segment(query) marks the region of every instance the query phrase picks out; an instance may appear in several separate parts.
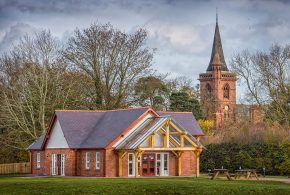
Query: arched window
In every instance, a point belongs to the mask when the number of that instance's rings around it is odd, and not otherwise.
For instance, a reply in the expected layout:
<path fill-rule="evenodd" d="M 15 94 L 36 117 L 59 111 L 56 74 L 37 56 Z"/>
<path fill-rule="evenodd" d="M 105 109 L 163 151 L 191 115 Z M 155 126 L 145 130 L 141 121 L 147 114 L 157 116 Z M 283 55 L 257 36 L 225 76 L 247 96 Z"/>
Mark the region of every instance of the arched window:
<path fill-rule="evenodd" d="M 212 93 L 212 89 L 209 83 L 207 83 L 206 86 L 206 94 L 209 95 Z"/>
<path fill-rule="evenodd" d="M 224 89 L 223 87 L 224 93 L 224 98 L 230 99 L 229 98 L 229 93 L 230 89 L 228 84 L 225 84 Z"/>

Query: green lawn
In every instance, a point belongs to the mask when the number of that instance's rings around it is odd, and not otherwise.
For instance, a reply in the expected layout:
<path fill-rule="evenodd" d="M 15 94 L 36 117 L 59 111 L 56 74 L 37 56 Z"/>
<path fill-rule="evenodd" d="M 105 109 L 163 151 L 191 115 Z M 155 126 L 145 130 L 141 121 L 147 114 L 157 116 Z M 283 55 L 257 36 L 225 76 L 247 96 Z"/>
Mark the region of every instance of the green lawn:
<path fill-rule="evenodd" d="M 157 194 L 212 194 L 248 194 L 246 195 L 255 194 L 280 194 L 278 195 L 290 194 L 290 184 L 272 181 L 255 181 L 253 180 L 249 181 L 239 180 L 229 181 L 221 179 L 211 181 L 208 177 L 192 178 L 187 177 L 185 178 L 140 178 L 136 179 L 114 178 L 101 178 L 103 179 L 95 178 L 31 178 L 9 177 L 0 177 L 0 194 L 110 194 L 146 194 L 150 195 Z"/>

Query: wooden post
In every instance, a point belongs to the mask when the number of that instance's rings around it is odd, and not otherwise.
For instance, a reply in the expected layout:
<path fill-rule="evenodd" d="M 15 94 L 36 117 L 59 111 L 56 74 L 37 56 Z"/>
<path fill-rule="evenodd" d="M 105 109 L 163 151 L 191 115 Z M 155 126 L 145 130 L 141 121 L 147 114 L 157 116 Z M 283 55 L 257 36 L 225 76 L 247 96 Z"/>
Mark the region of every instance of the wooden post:
<path fill-rule="evenodd" d="M 196 156 L 196 176 L 199 177 L 200 173 L 200 157 L 201 149 L 198 149 L 194 151 L 194 152 Z"/>
<path fill-rule="evenodd" d="M 154 135 L 153 133 L 150 137 L 150 147 L 153 148 L 154 146 Z"/>
<path fill-rule="evenodd" d="M 144 151 L 137 151 L 133 154 L 135 154 L 135 177 L 139 177 L 140 173 L 139 174 L 138 163 L 138 158 L 142 156 L 140 155 L 142 155 Z M 141 162 L 141 159 L 140 160 Z"/>
<path fill-rule="evenodd" d="M 181 176 L 181 171 L 182 173 L 181 169 L 181 165 L 182 167 L 181 162 L 181 157 L 183 152 L 179 151 L 174 152 L 176 151 L 172 151 L 173 153 L 173 155 L 174 153 L 177 158 L 177 162 L 178 166 L 177 165 L 178 169 L 178 176 Z"/>
<path fill-rule="evenodd" d="M 178 155 L 179 153 L 178 158 L 178 176 L 182 175 L 181 174 L 181 154 L 179 151 Z"/>
<path fill-rule="evenodd" d="M 135 177 L 138 177 L 139 175 L 139 174 L 138 171 L 139 173 L 138 166 L 138 161 L 139 153 L 137 153 L 139 152 L 135 153 Z"/>
<path fill-rule="evenodd" d="M 180 137 L 180 146 L 183 147 L 184 147 L 184 134 L 181 134 Z"/>
<path fill-rule="evenodd" d="M 169 120 L 166 125 L 166 143 L 165 147 L 169 148 Z"/>
<path fill-rule="evenodd" d="M 123 151 L 119 151 L 118 154 L 118 176 L 121 177 L 122 175 L 122 159 L 126 153 Z"/>

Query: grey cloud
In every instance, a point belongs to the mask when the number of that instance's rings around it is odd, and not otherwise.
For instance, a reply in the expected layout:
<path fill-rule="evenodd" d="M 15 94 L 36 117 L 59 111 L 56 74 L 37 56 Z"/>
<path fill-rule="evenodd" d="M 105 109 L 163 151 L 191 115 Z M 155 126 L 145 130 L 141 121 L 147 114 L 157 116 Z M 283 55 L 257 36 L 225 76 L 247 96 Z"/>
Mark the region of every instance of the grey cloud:
<path fill-rule="evenodd" d="M 25 35 L 29 35 L 34 33 L 37 31 L 36 28 L 33 27 L 27 24 L 22 23 L 18 23 L 14 25 L 10 27 L 10 28 L 5 34 L 0 42 L 0 53 L 6 52 L 10 49 L 12 45 L 17 43 L 21 37 Z"/>
<path fill-rule="evenodd" d="M 76 27 L 83 28 L 89 26 L 91 22 L 97 21 L 101 23 L 109 22 L 123 31 L 132 32 L 141 27 L 145 28 L 149 31 L 148 46 L 157 48 L 154 68 L 163 73 L 172 72 L 176 75 L 186 75 L 196 79 L 199 73 L 205 71 L 209 60 L 213 38 L 215 22 L 215 10 L 218 6 L 220 30 L 227 63 L 234 53 L 245 49 L 258 50 L 266 50 L 273 42 L 282 44 L 290 42 L 290 1 L 282 0 L 278 1 L 270 0 L 245 0 L 241 1 L 223 0 L 122 0 L 9 0 L 0 0 L 0 37 L 1 41 L 0 52 L 5 50 L 16 40 L 24 34 L 31 31 L 35 28 L 50 29 L 52 34 L 58 37 L 64 43 Z"/>
<path fill-rule="evenodd" d="M 1 10 L 6 9 L 13 9 L 18 10 L 21 12 L 27 13 L 28 12 L 32 14 L 35 13 L 67 13 L 71 14 L 75 12 L 86 12 L 90 10 L 92 11 L 95 7 L 100 7 L 104 8 L 107 7 L 109 1 L 102 1 L 88 0 L 84 1 L 80 0 L 48 0 L 44 1 L 40 0 L 5 0 L 0 3 Z"/>

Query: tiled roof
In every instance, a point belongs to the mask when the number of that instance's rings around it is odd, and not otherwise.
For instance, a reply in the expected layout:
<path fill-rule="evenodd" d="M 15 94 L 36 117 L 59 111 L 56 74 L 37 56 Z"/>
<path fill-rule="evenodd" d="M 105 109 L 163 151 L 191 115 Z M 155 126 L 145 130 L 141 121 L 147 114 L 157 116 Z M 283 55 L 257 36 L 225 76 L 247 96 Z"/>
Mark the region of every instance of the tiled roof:
<path fill-rule="evenodd" d="M 104 148 L 110 143 L 128 127 L 143 114 L 150 108 L 139 108 L 137 109 L 129 109 L 102 111 L 78 110 L 57 110 L 55 113 L 56 117 L 59 122 L 64 134 L 70 148 Z M 40 149 L 44 140 L 44 136 L 42 136 L 33 144 L 28 149 Z"/>
<path fill-rule="evenodd" d="M 29 146 L 28 149 L 33 150 L 37 150 L 41 149 L 41 147 L 42 145 L 46 134 L 44 134 L 42 135 Z"/>
<path fill-rule="evenodd" d="M 148 108 L 137 108 L 133 109 L 114 110 L 108 111 L 95 111 L 81 110 L 77 111 L 73 110 L 59 110 L 55 112 L 56 118 L 59 122 L 64 134 L 70 148 L 104 148 L 108 145 L 119 136 L 126 129 L 135 121 L 139 118 L 150 109 Z M 159 115 L 170 115 L 181 125 L 193 135 L 203 135 L 203 134 L 195 120 L 192 113 L 182 113 L 160 112 Z M 43 135 L 28 148 L 33 150 L 41 149 L 42 145 L 45 140 L 45 135 Z"/>

